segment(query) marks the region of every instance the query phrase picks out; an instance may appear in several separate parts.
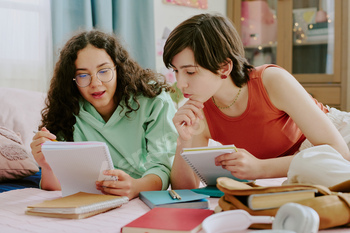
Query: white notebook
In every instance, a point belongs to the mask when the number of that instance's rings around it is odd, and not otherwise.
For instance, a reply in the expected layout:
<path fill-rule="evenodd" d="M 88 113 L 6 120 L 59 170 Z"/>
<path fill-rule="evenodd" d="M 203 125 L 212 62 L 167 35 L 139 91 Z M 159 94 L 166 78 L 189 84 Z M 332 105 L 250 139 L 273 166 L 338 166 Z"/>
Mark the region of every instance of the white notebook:
<path fill-rule="evenodd" d="M 214 146 L 191 148 L 184 148 L 182 154 L 181 154 L 184 159 L 196 173 L 203 183 L 207 185 L 216 185 L 216 179 L 220 177 L 227 177 L 243 182 L 247 182 L 250 180 L 242 180 L 235 177 L 227 170 L 215 165 L 215 158 L 221 154 L 230 153 L 237 151 L 236 147 L 233 145 L 222 145 L 220 146 Z"/>
<path fill-rule="evenodd" d="M 55 142 L 47 141 L 42 146 L 42 151 L 47 161 L 60 182 L 62 190 L 62 196 L 67 196 L 79 192 L 83 192 L 101 194 L 102 192 L 96 189 L 95 182 L 98 180 L 111 179 L 111 177 L 107 177 L 102 174 L 104 170 L 110 169 L 114 169 L 113 163 L 106 143 L 102 142 L 86 141 L 88 142 Z"/>

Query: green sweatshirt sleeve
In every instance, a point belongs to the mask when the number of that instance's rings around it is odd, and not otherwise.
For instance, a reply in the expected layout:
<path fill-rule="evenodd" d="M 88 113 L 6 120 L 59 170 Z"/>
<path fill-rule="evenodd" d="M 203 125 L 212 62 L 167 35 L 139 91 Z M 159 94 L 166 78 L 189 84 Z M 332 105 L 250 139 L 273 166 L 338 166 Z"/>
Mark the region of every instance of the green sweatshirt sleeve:
<path fill-rule="evenodd" d="M 144 158 L 143 165 L 146 172 L 143 175 L 143 177 L 149 174 L 154 174 L 159 176 L 162 181 L 162 190 L 167 189 L 169 185 L 170 173 L 175 153 L 176 146 L 176 142 L 178 135 L 175 127 L 173 124 L 172 119 L 176 111 L 173 103 L 168 93 L 162 93 L 160 97 L 156 99 L 152 105 L 152 111 L 147 120 L 147 126 L 145 130 L 145 136 L 147 143 L 147 154 Z"/>

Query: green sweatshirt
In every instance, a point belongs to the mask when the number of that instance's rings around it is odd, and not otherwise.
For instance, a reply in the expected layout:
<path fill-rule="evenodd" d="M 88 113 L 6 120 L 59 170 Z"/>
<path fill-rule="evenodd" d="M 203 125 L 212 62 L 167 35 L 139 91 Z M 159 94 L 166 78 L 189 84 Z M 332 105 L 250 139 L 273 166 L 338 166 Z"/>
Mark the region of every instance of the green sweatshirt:
<path fill-rule="evenodd" d="M 153 98 L 138 96 L 140 107 L 136 112 L 129 113 L 129 118 L 124 114 L 127 110 L 124 104 L 124 110 L 119 105 L 107 123 L 90 103 L 86 101 L 81 102 L 79 115 L 76 118 L 76 123 L 74 126 L 74 141 L 99 141 L 107 143 L 115 168 L 123 170 L 135 179 L 143 177 L 149 174 L 154 174 L 159 176 L 162 181 L 162 189 L 167 189 L 169 185 L 170 172 L 176 148 L 177 132 L 172 122 L 172 119 L 176 111 L 173 103 L 168 93 L 164 92 Z M 136 103 L 131 100 L 133 108 L 137 106 Z"/>

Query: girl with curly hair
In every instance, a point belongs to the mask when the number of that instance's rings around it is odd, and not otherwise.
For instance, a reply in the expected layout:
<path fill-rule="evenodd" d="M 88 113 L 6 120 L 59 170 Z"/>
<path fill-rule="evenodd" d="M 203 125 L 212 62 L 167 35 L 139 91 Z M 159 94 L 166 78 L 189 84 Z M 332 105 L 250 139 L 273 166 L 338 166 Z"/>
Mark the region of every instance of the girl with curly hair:
<path fill-rule="evenodd" d="M 117 176 L 119 181 L 96 181 L 96 188 L 107 194 L 127 196 L 131 199 L 138 196 L 139 191 L 168 189 L 170 170 L 175 151 L 177 134 L 172 119 L 176 110 L 168 92 L 172 90 L 161 75 L 155 73 L 148 69 L 141 68 L 139 64 L 132 59 L 115 36 L 95 30 L 80 33 L 72 37 L 61 50 L 59 59 L 55 67 L 54 73 L 47 96 L 46 105 L 42 112 L 42 123 L 39 127 L 40 131 L 34 136 L 31 145 L 32 153 L 42 170 L 41 188 L 48 190 L 60 190 L 61 186 L 50 167 L 41 151 L 41 144 L 48 140 L 71 141 L 99 141 L 106 142 L 109 148 L 114 165 L 116 169 L 105 171 L 105 175 Z"/>

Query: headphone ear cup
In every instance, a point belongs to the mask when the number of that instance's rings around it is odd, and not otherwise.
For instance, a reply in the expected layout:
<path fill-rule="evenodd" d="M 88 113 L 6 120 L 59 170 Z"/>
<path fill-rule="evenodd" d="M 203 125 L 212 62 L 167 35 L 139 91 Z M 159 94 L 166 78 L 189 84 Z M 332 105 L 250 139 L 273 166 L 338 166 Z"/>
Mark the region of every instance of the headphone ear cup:
<path fill-rule="evenodd" d="M 279 208 L 276 215 L 272 225 L 272 229 L 281 230 L 283 229 L 295 231 L 297 233 L 317 233 L 319 228 L 319 217 L 316 211 L 309 207 L 296 203 L 287 203 Z"/>

